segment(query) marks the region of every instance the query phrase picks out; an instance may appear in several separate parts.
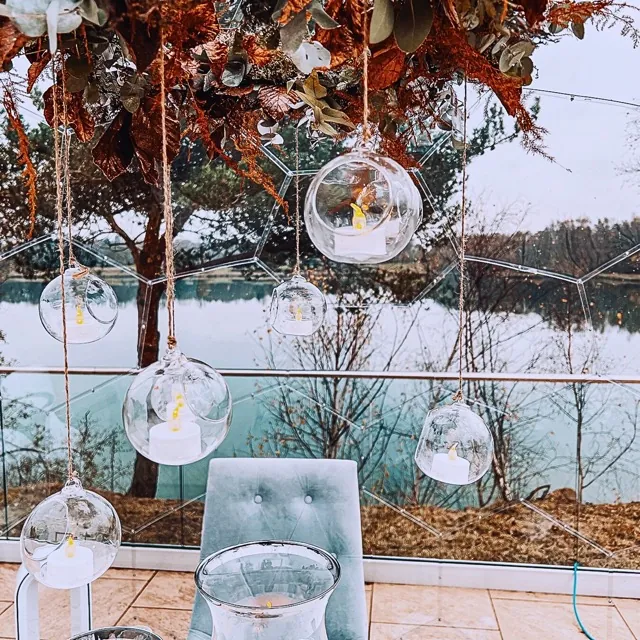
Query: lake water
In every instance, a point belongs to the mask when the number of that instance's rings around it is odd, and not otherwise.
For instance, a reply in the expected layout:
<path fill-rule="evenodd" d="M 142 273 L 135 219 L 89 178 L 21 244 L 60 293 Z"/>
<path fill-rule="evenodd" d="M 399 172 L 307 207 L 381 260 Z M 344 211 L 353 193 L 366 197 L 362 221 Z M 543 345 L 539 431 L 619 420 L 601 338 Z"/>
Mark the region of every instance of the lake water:
<path fill-rule="evenodd" d="M 268 329 L 267 320 L 272 282 L 230 281 L 181 288 L 177 305 L 177 321 L 181 350 L 220 368 L 300 367 L 297 339 L 276 337 Z M 508 435 L 513 481 L 521 494 L 546 483 L 552 488 L 575 487 L 577 415 L 571 392 L 565 385 L 519 383 L 507 402 L 504 397 L 514 385 L 498 384 L 493 390 L 499 402 L 494 414 L 513 413 Z M 630 386 L 594 385 L 589 388 L 582 424 L 584 435 L 582 456 L 591 461 L 591 477 L 597 477 L 585 490 L 585 498 L 593 501 L 640 500 L 636 468 L 640 459 L 639 445 L 635 441 L 635 410 L 639 392 Z M 370 354 L 359 363 L 360 368 L 374 370 L 384 367 L 394 353 L 390 369 L 414 370 L 419 368 L 443 371 L 455 348 L 458 312 L 435 297 L 407 306 L 369 307 L 374 320 L 367 336 Z M 387 475 L 390 479 L 387 488 L 401 500 L 413 478 L 413 451 L 422 420 L 440 386 L 425 383 L 394 381 L 353 425 L 351 438 L 366 446 L 371 428 L 392 429 L 383 453 L 362 468 L 363 484 L 374 487 Z M 305 381 L 229 377 L 234 403 L 234 416 L 230 435 L 215 455 L 248 455 L 263 441 L 263 454 L 300 455 L 300 451 L 280 447 L 274 432 L 274 407 L 282 407 L 281 385 L 285 384 L 288 401 L 316 408 L 324 396 Z M 45 425 L 46 447 L 49 456 L 63 456 L 64 442 L 63 377 L 40 374 L 10 374 L 2 380 L 4 442 L 9 466 L 17 458 L 14 449 L 28 446 L 38 425 Z M 499 357 L 483 355 L 485 370 L 566 373 L 566 334 L 535 313 L 495 314 L 487 319 L 478 310 L 471 322 L 482 323 L 499 346 Z M 129 483 L 134 455 L 122 431 L 121 406 L 130 378 L 73 376 L 71 383 L 74 426 L 88 415 L 93 437 L 113 435 L 111 455 L 106 444 L 98 464 L 112 467 L 105 487 L 125 491 Z M 20 366 L 61 366 L 61 345 L 47 335 L 40 323 L 36 302 L 43 283 L 8 281 L 3 286 L 0 308 L 0 328 L 6 338 L 0 349 L 4 361 Z M 638 373 L 639 334 L 609 323 L 597 331 L 577 330 L 571 336 L 573 366 L 601 373 Z M 70 347 L 71 366 L 108 367 L 135 367 L 137 362 L 135 285 L 131 283 L 116 288 L 121 301 L 116 328 L 101 342 Z M 162 467 L 158 496 L 192 498 L 205 490 L 207 460 L 182 469 Z M 330 306 L 327 323 L 336 323 L 336 310 Z M 346 445 L 340 454 L 349 456 L 357 449 Z M 160 309 L 160 327 L 166 324 L 166 310 Z M 603 471 L 624 449 L 624 453 L 609 470 Z M 318 410 L 328 416 L 329 406 Z M 447 501 L 446 493 L 437 499 Z"/>

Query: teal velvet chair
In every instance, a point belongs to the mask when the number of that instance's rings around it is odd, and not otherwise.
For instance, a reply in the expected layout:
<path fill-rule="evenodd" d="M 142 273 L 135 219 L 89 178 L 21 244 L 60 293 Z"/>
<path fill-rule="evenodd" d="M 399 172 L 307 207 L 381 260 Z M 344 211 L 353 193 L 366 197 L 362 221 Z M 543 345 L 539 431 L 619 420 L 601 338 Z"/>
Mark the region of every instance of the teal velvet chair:
<path fill-rule="evenodd" d="M 368 628 L 364 584 L 358 479 L 356 462 L 341 460 L 230 458 L 210 461 L 201 546 L 201 559 L 227 547 L 258 540 L 288 540 L 316 545 L 333 554 L 341 564 L 341 579 L 328 605 L 326 620 L 328 640 L 368 640 Z M 188 640 L 211 640 L 212 622 L 208 606 L 197 593 Z"/>

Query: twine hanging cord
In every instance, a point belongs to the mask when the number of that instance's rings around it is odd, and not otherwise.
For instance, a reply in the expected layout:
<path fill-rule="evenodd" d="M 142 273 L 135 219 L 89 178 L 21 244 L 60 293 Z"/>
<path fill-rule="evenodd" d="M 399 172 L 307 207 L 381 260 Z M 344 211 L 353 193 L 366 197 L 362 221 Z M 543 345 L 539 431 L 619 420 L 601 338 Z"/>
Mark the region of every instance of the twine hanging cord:
<path fill-rule="evenodd" d="M 160 14 L 160 62 L 159 60 L 162 140 L 162 171 L 163 193 L 163 212 L 165 227 L 165 247 L 166 291 L 168 318 L 168 345 L 172 350 L 178 344 L 175 335 L 175 270 L 173 237 L 174 231 L 172 204 L 170 167 L 168 159 L 168 153 L 166 104 L 167 96 L 165 72 L 165 42 L 163 12 L 161 7 Z"/>
<path fill-rule="evenodd" d="M 296 262 L 294 272 L 295 276 L 300 274 L 300 188 L 299 165 L 299 129 L 296 125 L 295 138 L 295 168 L 296 172 L 295 181 L 295 218 Z"/>
<path fill-rule="evenodd" d="M 465 277 L 466 255 L 466 193 L 467 171 L 467 100 L 468 96 L 467 87 L 467 79 L 465 74 L 464 85 L 463 126 L 462 178 L 461 201 L 461 234 L 459 268 L 459 321 L 458 344 L 458 388 L 453 397 L 454 402 L 460 402 L 464 400 L 463 387 L 463 340 L 465 325 Z"/>
<path fill-rule="evenodd" d="M 64 214 L 63 209 L 63 166 L 65 175 L 65 184 L 68 184 L 68 153 L 61 144 L 59 128 L 60 124 L 60 116 L 58 106 L 58 88 L 56 82 L 56 57 L 52 58 L 53 94 L 53 122 L 56 188 L 56 205 L 57 233 L 59 260 L 59 271 L 61 283 L 63 354 L 66 430 L 66 437 L 68 464 L 67 474 L 69 482 L 74 479 L 73 457 L 71 433 L 71 420 L 68 345 L 67 314 L 65 282 Z M 63 123 L 66 139 L 68 127 L 65 96 L 64 91 L 64 54 L 61 53 L 61 71 L 63 86 L 63 111 L 64 119 Z M 69 237 L 70 256 L 71 252 L 71 237 Z"/>

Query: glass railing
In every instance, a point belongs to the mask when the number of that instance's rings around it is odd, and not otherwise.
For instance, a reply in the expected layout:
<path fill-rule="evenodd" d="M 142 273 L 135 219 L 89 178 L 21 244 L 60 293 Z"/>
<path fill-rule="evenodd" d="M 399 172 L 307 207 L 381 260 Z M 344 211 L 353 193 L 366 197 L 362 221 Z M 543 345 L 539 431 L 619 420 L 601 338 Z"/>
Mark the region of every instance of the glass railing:
<path fill-rule="evenodd" d="M 576 560 L 586 566 L 640 569 L 638 526 L 640 439 L 638 435 L 640 379 L 603 379 L 589 374 L 573 376 L 509 376 L 476 374 L 466 387 L 467 399 L 488 424 L 494 436 L 495 454 L 491 470 L 477 483 L 464 487 L 446 486 L 426 478 L 414 465 L 413 456 L 426 411 L 450 398 L 456 384 L 454 375 L 421 373 L 347 373 L 227 371 L 227 377 L 235 403 L 231 434 L 213 456 L 347 458 L 359 463 L 364 551 L 369 555 L 569 565 Z M 126 544 L 198 547 L 205 499 L 208 460 L 184 467 L 163 466 L 136 483 L 136 456 L 123 429 L 121 407 L 131 376 L 123 371 L 82 369 L 71 375 L 74 463 L 85 485 L 110 499 L 121 517 Z M 16 538 L 30 509 L 59 486 L 66 473 L 66 436 L 62 374 L 4 367 L 1 385 L 2 492 L 0 496 L 0 537 Z"/>

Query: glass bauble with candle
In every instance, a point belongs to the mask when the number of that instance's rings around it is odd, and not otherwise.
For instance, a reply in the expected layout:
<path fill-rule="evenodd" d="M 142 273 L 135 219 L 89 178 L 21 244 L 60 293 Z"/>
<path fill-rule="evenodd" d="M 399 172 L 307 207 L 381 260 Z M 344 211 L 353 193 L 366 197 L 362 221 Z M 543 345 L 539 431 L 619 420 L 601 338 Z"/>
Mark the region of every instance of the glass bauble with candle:
<path fill-rule="evenodd" d="M 341 263 L 368 264 L 382 263 L 395 257 L 408 245 L 422 219 L 422 198 L 408 172 L 395 161 L 365 148 L 361 148 L 330 161 L 315 176 L 306 194 L 304 215 L 306 228 L 313 243 L 328 258 Z"/>
<path fill-rule="evenodd" d="M 493 440 L 490 430 L 480 416 L 473 412 L 465 402 L 457 401 L 452 404 L 431 410 L 425 420 L 415 454 L 416 464 L 425 475 L 440 482 L 456 485 L 464 485 L 474 483 L 484 475 L 490 467 L 493 456 Z"/>
<path fill-rule="evenodd" d="M 42 292 L 39 303 L 39 310 L 41 322 L 48 333 L 57 340 L 63 341 L 62 306 L 62 286 L 64 283 L 65 304 L 67 331 L 67 341 L 72 344 L 91 343 L 101 339 L 109 333 L 116 322 L 118 311 L 118 300 L 112 287 L 83 266 L 76 265 L 66 269 L 63 276 L 59 276 L 50 282 Z"/>
<path fill-rule="evenodd" d="M 242 639 L 271 640 L 327 640 L 325 613 L 328 602 L 340 580 L 340 565 L 331 554 L 315 546 L 296 542 L 261 541 L 237 545 L 218 552 L 204 559 L 195 572 L 196 586 L 212 612 L 213 640 L 238 640 Z"/>
<path fill-rule="evenodd" d="M 319 289 L 300 275 L 296 274 L 289 280 L 284 282 L 273 290 L 270 311 L 270 324 L 279 334 L 295 336 L 310 336 L 319 329 L 324 319 L 327 306 L 325 297 Z"/>
<path fill-rule="evenodd" d="M 22 560 L 27 570 L 43 585 L 57 589 L 71 589 L 88 584 L 101 576 L 112 566 L 121 543 L 121 526 L 117 513 L 109 502 L 95 493 L 84 489 L 76 477 L 67 482 L 61 491 L 45 499 L 31 512 L 24 524 L 20 541 Z"/>
<path fill-rule="evenodd" d="M 223 377 L 206 363 L 185 356 L 176 346 L 168 349 L 163 358 L 140 372 L 133 380 L 127 392 L 123 408 L 123 418 L 127 436 L 134 448 L 145 457 L 160 464 L 173 465 L 185 465 L 203 459 L 217 448 L 228 434 L 232 413 L 232 402 L 228 387 Z"/>

